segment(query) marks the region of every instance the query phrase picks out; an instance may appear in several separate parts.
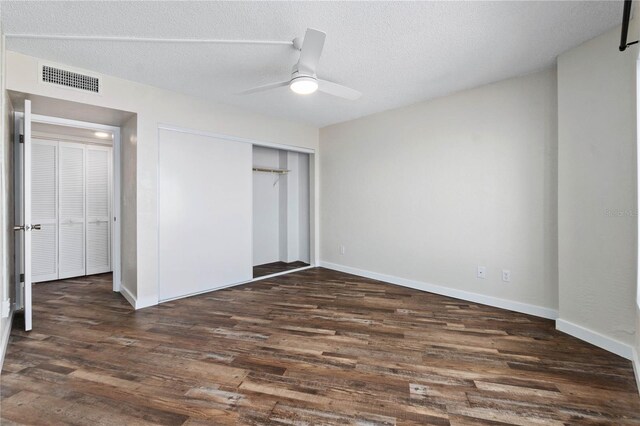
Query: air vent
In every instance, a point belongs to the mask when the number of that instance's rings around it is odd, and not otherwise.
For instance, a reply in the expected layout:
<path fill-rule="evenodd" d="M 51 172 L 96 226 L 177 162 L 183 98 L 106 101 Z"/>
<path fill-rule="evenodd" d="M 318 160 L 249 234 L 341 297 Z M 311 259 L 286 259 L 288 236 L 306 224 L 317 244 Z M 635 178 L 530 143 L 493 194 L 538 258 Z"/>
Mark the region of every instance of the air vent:
<path fill-rule="evenodd" d="M 96 93 L 100 93 L 100 81 L 98 77 L 78 73 L 46 65 L 42 65 L 42 81 L 45 82 L 85 91 Z"/>

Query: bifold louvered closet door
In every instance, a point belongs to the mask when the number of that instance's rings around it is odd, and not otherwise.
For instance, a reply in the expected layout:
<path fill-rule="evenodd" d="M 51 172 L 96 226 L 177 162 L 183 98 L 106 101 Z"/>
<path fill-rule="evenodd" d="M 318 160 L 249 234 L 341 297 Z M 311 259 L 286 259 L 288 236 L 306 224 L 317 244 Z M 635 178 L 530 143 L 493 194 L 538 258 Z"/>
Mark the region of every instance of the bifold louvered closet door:
<path fill-rule="evenodd" d="M 59 279 L 77 276 L 85 275 L 85 149 L 85 145 L 72 143 L 60 142 L 59 183 L 59 253 L 58 257 L 59 267 Z"/>
<path fill-rule="evenodd" d="M 34 223 L 42 223 L 42 230 L 33 232 L 32 252 L 33 262 L 32 270 L 33 282 L 39 282 L 111 271 L 111 229 L 110 225 L 111 207 L 111 148 L 78 143 L 34 140 L 32 151 L 32 212 Z"/>
<path fill-rule="evenodd" d="M 58 260 L 57 256 L 58 248 L 58 175 L 57 171 L 58 165 L 58 141 L 32 140 L 32 220 L 34 224 L 41 224 L 41 229 L 32 232 L 32 274 L 33 282 L 58 279 Z"/>
<path fill-rule="evenodd" d="M 111 176 L 111 148 L 88 146 L 86 150 L 87 180 L 86 196 L 87 220 L 86 230 L 87 234 L 86 239 L 87 248 L 86 253 L 86 274 L 104 273 L 111 270 L 110 238 L 111 234 L 110 224 Z"/>

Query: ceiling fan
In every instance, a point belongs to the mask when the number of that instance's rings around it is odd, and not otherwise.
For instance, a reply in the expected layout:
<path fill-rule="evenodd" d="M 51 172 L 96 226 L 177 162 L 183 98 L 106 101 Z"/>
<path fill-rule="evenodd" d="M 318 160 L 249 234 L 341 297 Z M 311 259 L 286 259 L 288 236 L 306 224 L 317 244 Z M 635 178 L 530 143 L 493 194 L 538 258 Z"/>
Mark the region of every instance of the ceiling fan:
<path fill-rule="evenodd" d="M 293 46 L 300 51 L 300 56 L 298 61 L 293 67 L 290 80 L 267 84 L 250 89 L 240 93 L 244 95 L 275 89 L 280 87 L 289 86 L 293 92 L 302 95 L 312 94 L 318 90 L 331 95 L 349 100 L 356 100 L 361 97 L 361 93 L 355 90 L 330 81 L 319 79 L 316 74 L 316 70 L 324 45 L 326 34 L 318 30 L 307 28 L 304 39 L 301 43 L 299 38 L 294 39 Z"/>

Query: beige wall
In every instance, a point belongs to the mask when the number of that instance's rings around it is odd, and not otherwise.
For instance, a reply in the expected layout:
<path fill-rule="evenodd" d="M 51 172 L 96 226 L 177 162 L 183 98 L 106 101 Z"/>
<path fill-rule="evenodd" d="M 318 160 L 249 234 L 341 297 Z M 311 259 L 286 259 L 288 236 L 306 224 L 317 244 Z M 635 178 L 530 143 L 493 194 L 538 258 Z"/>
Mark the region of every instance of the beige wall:
<path fill-rule="evenodd" d="M 558 59 L 559 163 L 559 297 L 560 319 L 588 329 L 628 345 L 634 344 L 637 261 L 637 200 L 635 67 L 637 56 L 637 47 L 621 54 L 617 48 L 619 41 L 619 27 L 561 55 Z"/>
<path fill-rule="evenodd" d="M 557 151 L 556 69 L 543 71 L 458 93 L 442 98 L 336 125 L 321 129 L 321 257 L 322 261 L 549 309 L 557 309 L 556 159 Z M 477 265 L 487 266 L 488 276 L 484 280 L 475 278 Z M 501 269 L 510 269 L 512 276 L 510 283 L 502 282 Z M 346 246 L 345 255 L 340 254 L 340 245 Z"/>
<path fill-rule="evenodd" d="M 7 77 L 6 88 L 10 90 L 79 102 L 137 113 L 136 176 L 136 205 L 128 204 L 130 208 L 135 207 L 135 211 L 123 211 L 123 216 L 136 214 L 136 294 L 139 304 L 143 306 L 157 303 L 158 281 L 158 264 L 157 169 L 158 153 L 157 149 L 158 125 L 163 124 L 269 142 L 314 149 L 318 149 L 318 130 L 312 127 L 250 113 L 236 108 L 216 105 L 206 101 L 145 85 L 103 75 L 103 94 L 97 95 L 43 84 L 38 81 L 38 59 L 13 52 L 7 52 Z M 123 247 L 124 252 L 130 251 L 131 247 Z"/>

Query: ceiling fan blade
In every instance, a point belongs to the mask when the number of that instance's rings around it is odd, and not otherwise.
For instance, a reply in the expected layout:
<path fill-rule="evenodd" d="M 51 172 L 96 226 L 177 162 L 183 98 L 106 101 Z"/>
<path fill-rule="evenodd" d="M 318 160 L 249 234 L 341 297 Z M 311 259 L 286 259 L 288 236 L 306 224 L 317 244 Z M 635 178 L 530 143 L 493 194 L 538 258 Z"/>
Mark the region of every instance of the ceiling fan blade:
<path fill-rule="evenodd" d="M 298 63 L 298 69 L 301 74 L 310 75 L 315 75 L 316 70 L 323 48 L 326 36 L 326 33 L 314 29 L 308 28 L 305 34 L 304 40 L 302 44 L 300 56 Z"/>
<path fill-rule="evenodd" d="M 349 100 L 356 100 L 360 98 L 362 94 L 356 90 L 326 80 L 318 79 L 319 86 L 318 89 L 320 91 L 334 96 L 343 98 Z"/>
<path fill-rule="evenodd" d="M 285 86 L 288 86 L 290 82 L 288 81 L 283 81 L 285 82 L 272 83 L 256 87 L 253 88 L 239 93 L 239 94 L 244 95 L 251 94 L 255 93 L 269 90 L 274 89 Z"/>

